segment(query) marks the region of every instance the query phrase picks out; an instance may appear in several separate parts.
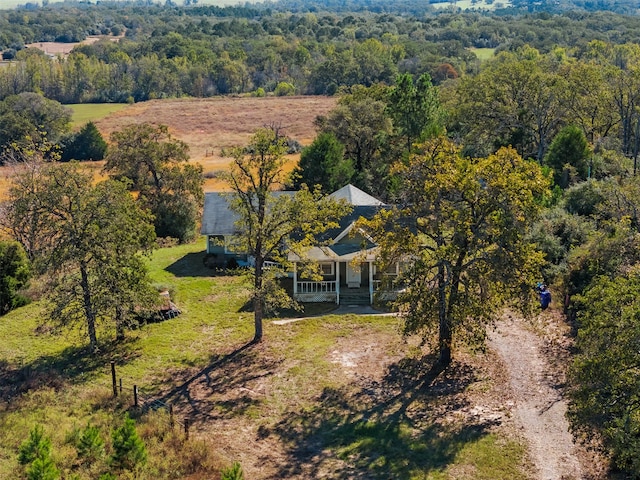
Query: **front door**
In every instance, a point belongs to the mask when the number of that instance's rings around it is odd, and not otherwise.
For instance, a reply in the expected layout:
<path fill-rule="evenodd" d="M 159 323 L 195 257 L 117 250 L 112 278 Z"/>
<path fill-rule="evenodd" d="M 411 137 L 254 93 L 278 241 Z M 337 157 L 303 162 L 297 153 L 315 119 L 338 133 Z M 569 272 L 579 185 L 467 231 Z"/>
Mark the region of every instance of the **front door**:
<path fill-rule="evenodd" d="M 346 279 L 348 288 L 359 288 L 361 285 L 361 278 L 362 274 L 361 269 L 361 264 L 354 265 L 350 262 L 347 262 L 346 269 Z"/>

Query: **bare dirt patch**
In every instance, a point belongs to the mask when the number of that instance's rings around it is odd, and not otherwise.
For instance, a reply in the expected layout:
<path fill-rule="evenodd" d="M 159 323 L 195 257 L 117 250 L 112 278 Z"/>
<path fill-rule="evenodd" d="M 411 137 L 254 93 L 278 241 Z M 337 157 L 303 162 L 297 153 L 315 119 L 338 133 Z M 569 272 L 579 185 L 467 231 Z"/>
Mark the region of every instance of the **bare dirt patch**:
<path fill-rule="evenodd" d="M 111 41 L 120 41 L 118 40 L 124 36 L 117 37 L 111 36 L 102 35 L 98 36 L 89 36 L 84 40 L 80 42 L 65 43 L 61 42 L 38 42 L 24 45 L 29 48 L 35 48 L 41 50 L 46 54 L 57 56 L 58 55 L 67 56 L 77 45 L 92 44 L 102 39 L 108 39 Z"/>
<path fill-rule="evenodd" d="M 253 133 L 259 128 L 273 125 L 282 128 L 282 133 L 306 146 L 312 142 L 316 134 L 314 121 L 318 115 L 326 115 L 335 105 L 336 99 L 332 97 L 312 96 L 293 97 L 220 97 L 201 99 L 194 98 L 182 99 L 156 100 L 138 103 L 95 122 L 104 137 L 108 138 L 111 133 L 128 125 L 146 122 L 168 125 L 171 133 L 174 137 L 189 144 L 191 160 L 203 165 L 205 174 L 225 169 L 231 160 L 221 154 L 222 149 L 246 144 Z M 205 185 L 205 191 L 219 190 L 221 185 L 210 178 Z M 290 160 L 290 169 L 300 155 L 291 155 Z"/>

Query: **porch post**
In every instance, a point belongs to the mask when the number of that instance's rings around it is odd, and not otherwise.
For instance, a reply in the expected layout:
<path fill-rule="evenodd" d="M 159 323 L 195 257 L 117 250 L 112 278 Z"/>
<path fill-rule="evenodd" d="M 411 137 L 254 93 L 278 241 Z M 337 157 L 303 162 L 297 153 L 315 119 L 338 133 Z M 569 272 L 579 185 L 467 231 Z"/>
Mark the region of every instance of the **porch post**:
<path fill-rule="evenodd" d="M 335 274 L 336 280 L 336 304 L 340 305 L 340 298 L 339 300 L 340 294 L 340 273 L 339 262 L 335 261 L 337 262 L 334 262 L 334 267 L 336 275 Z"/>
<path fill-rule="evenodd" d="M 294 262 L 293 279 L 293 290 L 294 300 L 297 295 L 297 262 Z"/>
<path fill-rule="evenodd" d="M 374 291 L 373 284 L 373 264 L 371 261 L 368 262 L 369 266 L 368 270 L 369 272 L 369 286 L 370 300 L 370 304 L 373 304 L 373 295 Z"/>

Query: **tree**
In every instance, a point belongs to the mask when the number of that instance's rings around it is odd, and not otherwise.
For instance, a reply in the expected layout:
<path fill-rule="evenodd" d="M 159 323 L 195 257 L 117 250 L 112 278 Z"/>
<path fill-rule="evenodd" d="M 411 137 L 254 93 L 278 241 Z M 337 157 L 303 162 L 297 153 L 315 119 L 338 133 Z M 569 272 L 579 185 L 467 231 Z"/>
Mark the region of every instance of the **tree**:
<path fill-rule="evenodd" d="M 413 142 L 418 141 L 430 128 L 432 136 L 440 127 L 442 113 L 436 88 L 432 84 L 428 74 L 421 75 L 415 84 L 411 75 L 406 73 L 397 77 L 395 87 L 390 91 L 388 110 L 399 133 L 404 136 L 406 144 L 406 151 L 410 153 Z"/>
<path fill-rule="evenodd" d="M 253 342 L 261 342 L 263 334 L 262 322 L 269 292 L 283 293 L 275 286 L 264 267 L 264 261 L 270 260 L 285 264 L 289 264 L 282 248 L 285 241 L 288 250 L 303 255 L 304 250 L 317 242 L 316 236 L 326 230 L 337 226 L 337 220 L 348 211 L 348 206 L 321 195 L 319 188 L 311 191 L 303 184 L 300 190 L 291 195 L 278 195 L 273 190 L 286 182 L 284 169 L 286 146 L 285 139 L 278 136 L 273 129 L 260 129 L 253 136 L 248 146 L 234 148 L 231 153 L 233 161 L 228 172 L 222 175 L 233 191 L 230 200 L 231 207 L 238 217 L 237 226 L 239 233 L 235 240 L 236 248 L 254 257 L 253 278 L 253 298 L 255 333 Z"/>
<path fill-rule="evenodd" d="M 4 315 L 13 309 L 24 305 L 29 302 L 26 298 L 20 295 L 19 291 L 26 286 L 31 274 L 31 269 L 29 261 L 23 248 L 19 243 L 10 241 L 0 241 L 0 315 Z"/>
<path fill-rule="evenodd" d="M 123 425 L 122 425 L 112 432 L 112 442 L 113 452 L 111 458 L 113 466 L 118 469 L 126 469 L 131 470 L 138 465 L 146 462 L 147 457 L 146 448 L 143 442 L 138 435 L 135 428 L 135 422 L 126 413 Z"/>
<path fill-rule="evenodd" d="M 400 277 L 408 286 L 396 302 L 405 320 L 405 333 L 421 332 L 425 339 L 437 338 L 438 366 L 443 369 L 451 362 L 453 343 L 456 338 L 483 339 L 483 325 L 506 303 L 517 297 L 523 309 L 531 304 L 534 279 L 538 274 L 542 257 L 524 237 L 540 206 L 540 200 L 548 191 L 548 182 L 537 164 L 523 160 L 513 149 L 505 148 L 486 158 L 464 158 L 451 142 L 443 138 L 438 138 L 417 146 L 406 163 L 402 162 L 395 167 L 404 187 L 402 202 L 406 207 L 381 213 L 370 225 L 377 233 L 382 249 L 382 258 L 392 262 L 403 258 L 411 264 Z M 393 225 L 391 234 L 384 234 L 383 225 Z M 403 227 L 408 219 L 413 219 L 412 227 Z"/>
<path fill-rule="evenodd" d="M 586 180 L 589 174 L 589 160 L 590 150 L 584 132 L 577 126 L 570 125 L 562 129 L 554 138 L 545 157 L 545 163 L 554 169 L 554 182 L 565 190 L 572 183 L 582 180 Z"/>
<path fill-rule="evenodd" d="M 640 277 L 637 266 L 624 275 L 598 277 L 577 300 L 579 307 L 578 321 L 579 326 L 577 342 L 578 352 L 571 368 L 570 375 L 572 385 L 568 415 L 573 431 L 583 440 L 599 445 L 612 455 L 614 464 L 620 469 L 635 477 L 640 473 L 640 460 L 637 454 L 639 447 L 640 419 L 640 376 L 637 371 L 640 355 L 637 347 L 640 340 L 640 302 Z"/>
<path fill-rule="evenodd" d="M 77 133 L 72 135 L 68 140 L 62 152 L 62 161 L 77 160 L 102 160 L 105 156 L 107 149 L 107 144 L 102 137 L 96 126 L 93 122 L 89 122 Z"/>
<path fill-rule="evenodd" d="M 49 438 L 45 436 L 41 425 L 35 425 L 31 430 L 29 434 L 29 438 L 20 445 L 19 450 L 18 460 L 21 465 L 27 465 L 26 473 L 28 480 L 57 480 L 59 477 L 59 472 L 51 458 L 51 442 Z"/>
<path fill-rule="evenodd" d="M 204 196 L 202 188 L 203 183 L 202 166 L 184 163 L 188 161 L 188 147 L 186 143 L 173 139 L 165 125 L 156 126 L 146 123 L 138 125 L 132 125 L 112 134 L 111 138 L 113 145 L 108 154 L 105 169 L 114 178 L 125 178 L 131 181 L 131 188 L 139 192 L 139 201 L 155 215 L 155 228 L 157 237 L 173 237 L 185 242 L 194 238 L 199 212 Z"/>
<path fill-rule="evenodd" d="M 25 92 L 5 98 L 0 104 L 0 149 L 14 142 L 21 143 L 28 139 L 37 143 L 45 141 L 57 142 L 63 133 L 69 130 L 71 115 L 71 110 L 58 102 L 44 98 L 42 95 L 30 92 Z"/>
<path fill-rule="evenodd" d="M 319 118 L 317 122 L 321 132 L 332 133 L 345 148 L 345 158 L 351 161 L 355 170 L 353 181 L 356 185 L 375 195 L 385 197 L 387 192 L 388 168 L 392 162 L 387 154 L 390 147 L 389 139 L 392 135 L 392 123 L 386 112 L 387 104 L 387 87 L 377 87 L 365 88 L 360 86 L 353 88 L 351 93 L 341 97 L 336 108 L 329 113 L 326 118 Z"/>
<path fill-rule="evenodd" d="M 349 183 L 355 174 L 351 160 L 344 158 L 344 147 L 337 139 L 334 134 L 326 132 L 318 135 L 311 145 L 302 150 L 299 164 L 294 170 L 294 185 L 298 188 L 301 184 L 312 185 L 320 185 L 325 193 L 329 193 L 335 191 Z"/>
<path fill-rule="evenodd" d="M 66 325 L 79 322 L 85 326 L 92 350 L 97 349 L 96 322 L 112 319 L 113 308 L 123 308 L 129 310 L 151 298 L 149 281 L 140 253 L 153 247 L 155 238 L 150 214 L 140 209 L 124 183 L 111 180 L 104 181 L 94 185 L 92 176 L 81 171 L 75 162 L 63 164 L 26 165 L 22 172 L 17 174 L 10 188 L 5 223 L 13 234 L 26 245 L 39 272 L 48 272 L 53 284 L 51 291 L 51 316 L 61 324 Z"/>

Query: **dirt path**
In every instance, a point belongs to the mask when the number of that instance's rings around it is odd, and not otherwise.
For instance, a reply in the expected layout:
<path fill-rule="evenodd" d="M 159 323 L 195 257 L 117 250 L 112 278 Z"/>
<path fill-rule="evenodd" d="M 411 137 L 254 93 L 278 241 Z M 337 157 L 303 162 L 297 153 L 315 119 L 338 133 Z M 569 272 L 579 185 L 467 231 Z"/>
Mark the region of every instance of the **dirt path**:
<path fill-rule="evenodd" d="M 565 416 L 566 406 L 560 385 L 564 382 L 557 376 L 562 376 L 549 362 L 545 353 L 545 342 L 528 328 L 524 320 L 511 316 L 505 316 L 489 334 L 489 345 L 504 362 L 509 374 L 510 392 L 504 396 L 510 398 L 504 402 L 511 406 L 514 419 L 523 436 L 529 444 L 530 456 L 537 472 L 536 478 L 540 480 L 575 480 L 593 477 L 584 473 L 579 457 L 584 453 L 573 442 Z"/>

